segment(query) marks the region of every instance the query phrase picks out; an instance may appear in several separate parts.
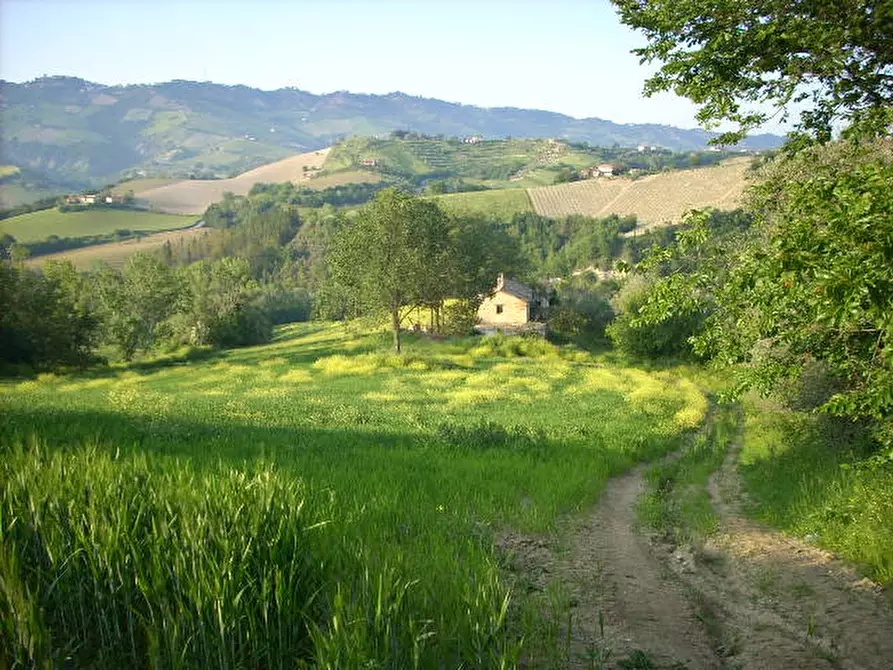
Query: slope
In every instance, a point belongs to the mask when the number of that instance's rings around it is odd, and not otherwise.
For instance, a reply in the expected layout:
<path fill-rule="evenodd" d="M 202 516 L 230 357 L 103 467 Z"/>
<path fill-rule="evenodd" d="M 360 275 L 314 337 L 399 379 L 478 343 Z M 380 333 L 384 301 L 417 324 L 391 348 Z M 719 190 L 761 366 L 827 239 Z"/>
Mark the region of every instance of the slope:
<path fill-rule="evenodd" d="M 746 183 L 745 176 L 751 161 L 745 158 L 728 160 L 720 165 L 707 168 L 673 171 L 636 179 L 619 177 L 594 179 L 565 184 L 528 189 L 530 197 L 537 214 L 550 217 L 559 217 L 577 214 L 598 217 L 612 214 L 637 216 L 640 228 L 666 224 L 677 223 L 686 212 L 694 208 L 713 207 L 720 209 L 733 209 L 739 205 Z"/>
<path fill-rule="evenodd" d="M 311 185 L 310 171 L 319 169 L 324 163 L 329 150 L 322 149 L 289 158 L 257 168 L 230 179 L 214 180 L 184 180 L 135 193 L 140 201 L 157 211 L 175 214 L 202 214 L 210 204 L 220 201 L 226 192 L 231 192 L 236 195 L 246 195 L 254 184 L 260 182 L 282 182 L 289 181 Z M 370 176 L 369 181 L 375 181 L 378 176 Z"/>

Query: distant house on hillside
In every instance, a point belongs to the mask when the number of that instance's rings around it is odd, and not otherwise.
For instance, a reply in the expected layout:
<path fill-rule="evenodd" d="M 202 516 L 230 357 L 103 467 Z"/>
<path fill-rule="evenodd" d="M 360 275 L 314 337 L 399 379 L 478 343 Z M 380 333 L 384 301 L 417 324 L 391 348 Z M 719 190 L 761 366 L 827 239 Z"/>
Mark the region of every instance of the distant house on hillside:
<path fill-rule="evenodd" d="M 621 170 L 620 166 L 615 164 L 605 163 L 597 166 L 596 171 L 598 176 L 613 176 L 619 173 Z"/>
<path fill-rule="evenodd" d="M 376 167 L 380 165 L 380 159 L 374 158 L 368 159 L 363 159 L 361 164 L 365 167 Z"/>
<path fill-rule="evenodd" d="M 477 135 L 468 137 L 464 138 L 464 143 L 475 144 L 483 142 L 484 137 Z"/>
<path fill-rule="evenodd" d="M 547 297 L 538 295 L 534 288 L 514 279 L 506 279 L 503 274 L 500 274 L 493 292 L 484 298 L 478 310 L 479 323 L 483 330 L 502 328 L 510 329 L 519 329 L 544 316 L 549 304 Z"/>
<path fill-rule="evenodd" d="M 120 196 L 109 194 L 97 194 L 83 194 L 67 195 L 65 198 L 65 203 L 71 205 L 93 205 L 99 203 L 111 204 L 124 202 L 124 198 Z"/>

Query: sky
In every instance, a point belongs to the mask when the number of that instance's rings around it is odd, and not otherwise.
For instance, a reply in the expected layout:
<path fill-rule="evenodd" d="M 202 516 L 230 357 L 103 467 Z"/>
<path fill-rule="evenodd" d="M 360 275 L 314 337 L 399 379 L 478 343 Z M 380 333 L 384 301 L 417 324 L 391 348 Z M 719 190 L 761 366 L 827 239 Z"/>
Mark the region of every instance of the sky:
<path fill-rule="evenodd" d="M 645 43 L 643 38 L 620 23 L 609 0 L 401 0 L 179 0 L 0 0 L 0 78 L 21 83 L 43 75 L 70 75 L 105 84 L 152 83 L 181 79 L 243 85 L 269 90 L 289 86 L 319 94 L 335 91 L 382 94 L 395 91 L 485 107 L 507 106 L 555 111 L 579 118 L 596 117 L 622 123 L 659 123 L 696 128 L 695 105 L 670 93 L 644 99 L 640 92 L 653 67 L 642 66 L 630 50 Z"/>

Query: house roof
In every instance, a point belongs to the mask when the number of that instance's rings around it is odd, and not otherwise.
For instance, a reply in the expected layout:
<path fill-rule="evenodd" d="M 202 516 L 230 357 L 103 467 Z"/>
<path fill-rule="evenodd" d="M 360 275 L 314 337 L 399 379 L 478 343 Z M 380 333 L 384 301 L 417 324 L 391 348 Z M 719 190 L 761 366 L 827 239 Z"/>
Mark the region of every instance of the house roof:
<path fill-rule="evenodd" d="M 534 293 L 532 288 L 523 283 L 513 279 L 505 279 L 501 286 L 497 286 L 497 291 L 503 291 L 528 302 L 533 301 Z"/>

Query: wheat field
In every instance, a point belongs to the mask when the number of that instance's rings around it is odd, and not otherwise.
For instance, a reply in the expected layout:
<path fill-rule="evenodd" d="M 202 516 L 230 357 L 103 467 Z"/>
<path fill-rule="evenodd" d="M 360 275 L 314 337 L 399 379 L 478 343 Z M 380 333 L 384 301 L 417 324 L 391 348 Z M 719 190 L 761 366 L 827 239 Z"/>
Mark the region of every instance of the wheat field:
<path fill-rule="evenodd" d="M 600 217 L 612 214 L 637 216 L 640 228 L 678 223 L 686 212 L 694 208 L 713 207 L 720 209 L 733 209 L 739 207 L 746 183 L 745 174 L 751 162 L 745 158 L 736 158 L 714 167 L 674 171 L 635 179 L 620 177 L 592 179 L 579 182 L 527 189 L 537 214 L 550 217 L 559 217 L 577 214 Z"/>
<path fill-rule="evenodd" d="M 156 211 L 175 214 L 203 214 L 209 205 L 222 200 L 224 192 L 231 192 L 237 195 L 246 195 L 254 184 L 260 182 L 270 182 L 279 183 L 289 181 L 311 185 L 310 172 L 303 169 L 314 170 L 321 168 L 329 152 L 329 148 L 305 153 L 259 167 L 230 179 L 216 180 L 184 180 L 139 192 L 138 197 Z"/>

